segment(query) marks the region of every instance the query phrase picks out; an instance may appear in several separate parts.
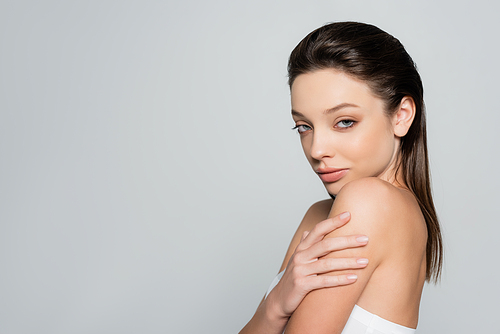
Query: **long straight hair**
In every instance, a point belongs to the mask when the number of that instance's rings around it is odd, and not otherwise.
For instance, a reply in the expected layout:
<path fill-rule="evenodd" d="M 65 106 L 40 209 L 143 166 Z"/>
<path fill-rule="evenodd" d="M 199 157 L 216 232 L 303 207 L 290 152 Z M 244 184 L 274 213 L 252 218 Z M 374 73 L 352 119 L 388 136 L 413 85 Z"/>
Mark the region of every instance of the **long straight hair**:
<path fill-rule="evenodd" d="M 401 138 L 399 155 L 396 173 L 400 173 L 409 189 L 415 196 L 425 219 L 428 235 L 426 249 L 426 280 L 437 282 L 440 277 L 443 259 L 443 249 L 440 228 L 431 192 L 426 133 L 426 124 L 422 82 L 415 64 L 398 39 L 372 25 L 354 22 L 339 22 L 325 25 L 308 34 L 295 48 L 291 53 L 288 64 L 288 81 L 290 88 L 298 75 L 322 69 L 330 68 L 342 71 L 367 83 L 373 93 L 384 101 L 387 115 L 392 116 L 397 110 L 403 97 L 409 96 L 414 100 L 416 112 L 414 120 L 407 134 Z"/>

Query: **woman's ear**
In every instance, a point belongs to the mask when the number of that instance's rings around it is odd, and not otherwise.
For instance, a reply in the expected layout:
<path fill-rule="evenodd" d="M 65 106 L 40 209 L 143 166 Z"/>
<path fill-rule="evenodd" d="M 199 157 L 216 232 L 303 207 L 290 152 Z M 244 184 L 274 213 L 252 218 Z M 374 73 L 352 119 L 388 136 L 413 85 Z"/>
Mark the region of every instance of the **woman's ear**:
<path fill-rule="evenodd" d="M 407 133 L 412 123 L 415 116 L 415 109 L 416 111 L 415 104 L 413 98 L 409 96 L 405 96 L 401 101 L 397 112 L 394 117 L 393 122 L 394 134 L 398 137 L 404 137 Z"/>

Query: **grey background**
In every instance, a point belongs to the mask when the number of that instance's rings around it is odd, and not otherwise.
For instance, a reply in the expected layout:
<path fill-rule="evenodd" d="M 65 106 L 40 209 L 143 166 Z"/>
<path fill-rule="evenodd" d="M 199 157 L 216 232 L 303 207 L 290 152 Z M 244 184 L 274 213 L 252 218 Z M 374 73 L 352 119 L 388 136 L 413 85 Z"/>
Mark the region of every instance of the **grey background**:
<path fill-rule="evenodd" d="M 424 288 L 419 333 L 490 333 L 497 330 L 499 233 L 498 156 L 499 135 L 498 80 L 500 73 L 498 34 L 500 30 L 498 6 L 486 1 L 302 1 L 0 1 L 0 333 L 236 333 L 249 320 L 280 265 L 291 237 L 309 205 L 327 195 L 304 158 L 289 113 L 289 93 L 286 84 L 286 62 L 291 49 L 310 31 L 327 22 L 353 20 L 372 23 L 400 38 L 418 65 L 425 85 L 431 162 L 436 205 L 443 227 L 447 260 L 441 285 Z"/>

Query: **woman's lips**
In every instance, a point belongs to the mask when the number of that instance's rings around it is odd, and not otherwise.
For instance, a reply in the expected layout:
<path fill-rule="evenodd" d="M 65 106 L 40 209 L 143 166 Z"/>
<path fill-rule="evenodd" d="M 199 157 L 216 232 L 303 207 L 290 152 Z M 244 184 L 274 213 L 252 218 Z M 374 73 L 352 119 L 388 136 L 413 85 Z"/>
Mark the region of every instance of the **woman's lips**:
<path fill-rule="evenodd" d="M 328 183 L 335 182 L 342 178 L 348 171 L 348 169 L 344 169 L 324 168 L 319 168 L 316 172 L 320 178 L 323 182 Z"/>

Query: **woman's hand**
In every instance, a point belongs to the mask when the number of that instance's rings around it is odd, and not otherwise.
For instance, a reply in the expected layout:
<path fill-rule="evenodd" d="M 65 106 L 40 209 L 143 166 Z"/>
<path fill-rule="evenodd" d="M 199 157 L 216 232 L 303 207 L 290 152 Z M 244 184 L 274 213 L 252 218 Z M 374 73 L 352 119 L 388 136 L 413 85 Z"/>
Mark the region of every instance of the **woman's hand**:
<path fill-rule="evenodd" d="M 326 235 L 347 223 L 350 219 L 350 215 L 347 211 L 337 216 L 325 220 L 319 223 L 309 232 L 305 232 L 289 261 L 286 269 L 280 281 L 269 294 L 266 299 L 268 306 L 272 308 L 275 315 L 280 318 L 288 318 L 295 310 L 310 291 L 321 288 L 332 287 L 354 283 L 358 277 L 353 274 L 348 274 L 333 276 L 319 274 L 341 270 L 365 268 L 369 259 L 359 258 L 321 258 L 329 253 L 343 249 L 363 246 L 367 244 L 368 238 L 362 235 L 357 235 L 323 239 Z"/>

